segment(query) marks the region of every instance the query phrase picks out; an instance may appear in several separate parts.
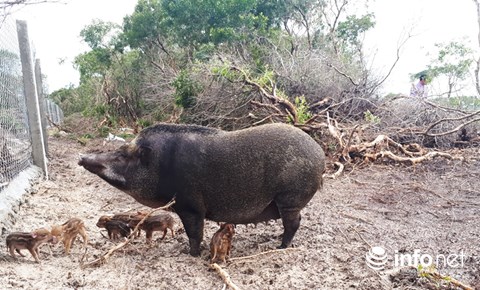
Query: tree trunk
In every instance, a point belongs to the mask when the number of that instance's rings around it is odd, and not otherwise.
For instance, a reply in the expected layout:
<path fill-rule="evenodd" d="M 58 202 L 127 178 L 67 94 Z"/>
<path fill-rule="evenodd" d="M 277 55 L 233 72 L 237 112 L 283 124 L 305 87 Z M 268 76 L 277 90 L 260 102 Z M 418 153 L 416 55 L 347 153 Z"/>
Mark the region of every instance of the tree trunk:
<path fill-rule="evenodd" d="M 478 96 L 479 94 L 480 96 L 480 82 L 479 78 L 480 68 L 480 55 L 476 61 L 475 76 L 475 83 Z M 477 18 L 479 31 L 478 34 L 478 43 L 480 48 L 480 4 L 478 0 L 472 0 L 475 2 L 477 9 Z"/>

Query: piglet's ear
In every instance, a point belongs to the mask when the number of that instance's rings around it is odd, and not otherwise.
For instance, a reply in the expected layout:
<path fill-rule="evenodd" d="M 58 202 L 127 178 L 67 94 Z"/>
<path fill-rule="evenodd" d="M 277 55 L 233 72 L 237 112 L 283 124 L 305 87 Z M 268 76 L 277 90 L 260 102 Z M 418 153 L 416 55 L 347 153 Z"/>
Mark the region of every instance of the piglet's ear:
<path fill-rule="evenodd" d="M 144 146 L 139 146 L 138 153 L 139 158 L 142 164 L 143 165 L 148 166 L 151 160 L 151 155 L 152 150 L 150 147 Z"/>
<path fill-rule="evenodd" d="M 37 234 L 35 233 L 31 233 L 31 237 L 34 238 L 38 237 L 37 236 Z"/>

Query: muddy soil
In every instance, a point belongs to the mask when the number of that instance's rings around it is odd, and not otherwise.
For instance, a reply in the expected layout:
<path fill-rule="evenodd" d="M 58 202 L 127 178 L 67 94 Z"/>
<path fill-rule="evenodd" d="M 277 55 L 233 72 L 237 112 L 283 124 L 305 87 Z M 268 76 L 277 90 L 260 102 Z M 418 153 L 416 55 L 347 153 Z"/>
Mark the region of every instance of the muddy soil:
<path fill-rule="evenodd" d="M 318 193 L 303 211 L 302 224 L 294 239 L 295 248 L 284 251 L 263 254 L 221 265 L 240 289 L 436 289 L 457 289 L 445 279 L 432 283 L 418 276 L 416 268 L 406 267 L 409 257 L 426 265 L 432 257 L 439 272 L 471 286 L 480 285 L 480 161 L 478 148 L 454 152 L 466 161 L 435 159 L 413 167 L 393 164 L 371 164 L 356 168 L 337 179 L 326 179 L 323 191 Z M 162 242 L 160 233 L 155 233 L 153 245 L 146 245 L 144 235 L 113 254 L 103 265 L 84 268 L 80 265 L 96 259 L 120 242 L 107 240 L 105 229 L 97 228 L 95 224 L 101 215 L 144 208 L 127 195 L 115 189 L 99 178 L 77 165 L 79 153 L 97 149 L 110 149 L 118 146 L 110 143 L 103 146 L 103 140 L 91 140 L 84 146 L 71 136 L 49 137 L 50 160 L 50 180 L 37 183 L 34 191 L 19 208 L 15 223 L 0 239 L 4 246 L 6 234 L 15 231 L 27 231 L 62 223 L 72 217 L 78 217 L 85 222 L 89 239 L 86 250 L 82 249 L 81 239 L 77 239 L 70 255 L 65 255 L 61 245 L 52 246 L 51 253 L 46 245 L 41 248 L 41 264 L 36 263 L 26 250 L 26 257 L 13 260 L 4 248 L 0 252 L 0 289 L 223 289 L 224 283 L 221 277 L 209 267 L 207 246 L 218 225 L 207 220 L 201 258 L 187 255 L 188 241 L 179 219 L 175 215 L 177 235 L 173 238 L 169 234 Z M 274 249 L 279 245 L 282 226 L 280 221 L 272 221 L 266 224 L 237 226 L 231 257 L 250 256 Z M 381 247 L 388 256 L 380 270 L 373 270 L 366 262 L 366 256 L 373 246 Z M 441 257 L 450 258 L 446 263 Z"/>

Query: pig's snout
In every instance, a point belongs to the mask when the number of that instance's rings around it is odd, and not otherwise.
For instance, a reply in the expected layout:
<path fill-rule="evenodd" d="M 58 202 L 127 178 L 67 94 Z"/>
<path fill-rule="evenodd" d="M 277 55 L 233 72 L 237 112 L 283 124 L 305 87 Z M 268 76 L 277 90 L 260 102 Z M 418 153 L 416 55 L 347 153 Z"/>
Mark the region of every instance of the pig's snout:
<path fill-rule="evenodd" d="M 78 165 L 82 166 L 89 171 L 93 173 L 97 174 L 102 171 L 105 167 L 102 163 L 98 161 L 96 157 L 93 155 L 85 154 L 81 154 L 80 156 L 80 160 L 78 161 Z"/>
<path fill-rule="evenodd" d="M 79 158 L 80 156 L 80 158 L 78 162 L 78 165 L 83 166 L 87 163 L 86 162 L 88 155 L 84 154 L 80 154 Z"/>

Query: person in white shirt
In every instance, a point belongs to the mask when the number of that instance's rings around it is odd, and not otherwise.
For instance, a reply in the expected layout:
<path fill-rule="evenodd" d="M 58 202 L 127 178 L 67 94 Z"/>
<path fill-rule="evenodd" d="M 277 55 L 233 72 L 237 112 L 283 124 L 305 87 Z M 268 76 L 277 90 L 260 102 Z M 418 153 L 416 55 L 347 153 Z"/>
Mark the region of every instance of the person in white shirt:
<path fill-rule="evenodd" d="M 422 74 L 419 78 L 419 81 L 416 85 L 414 84 L 413 83 L 410 91 L 410 97 L 414 97 L 425 98 L 428 96 L 428 92 L 426 84 L 426 75 Z"/>

